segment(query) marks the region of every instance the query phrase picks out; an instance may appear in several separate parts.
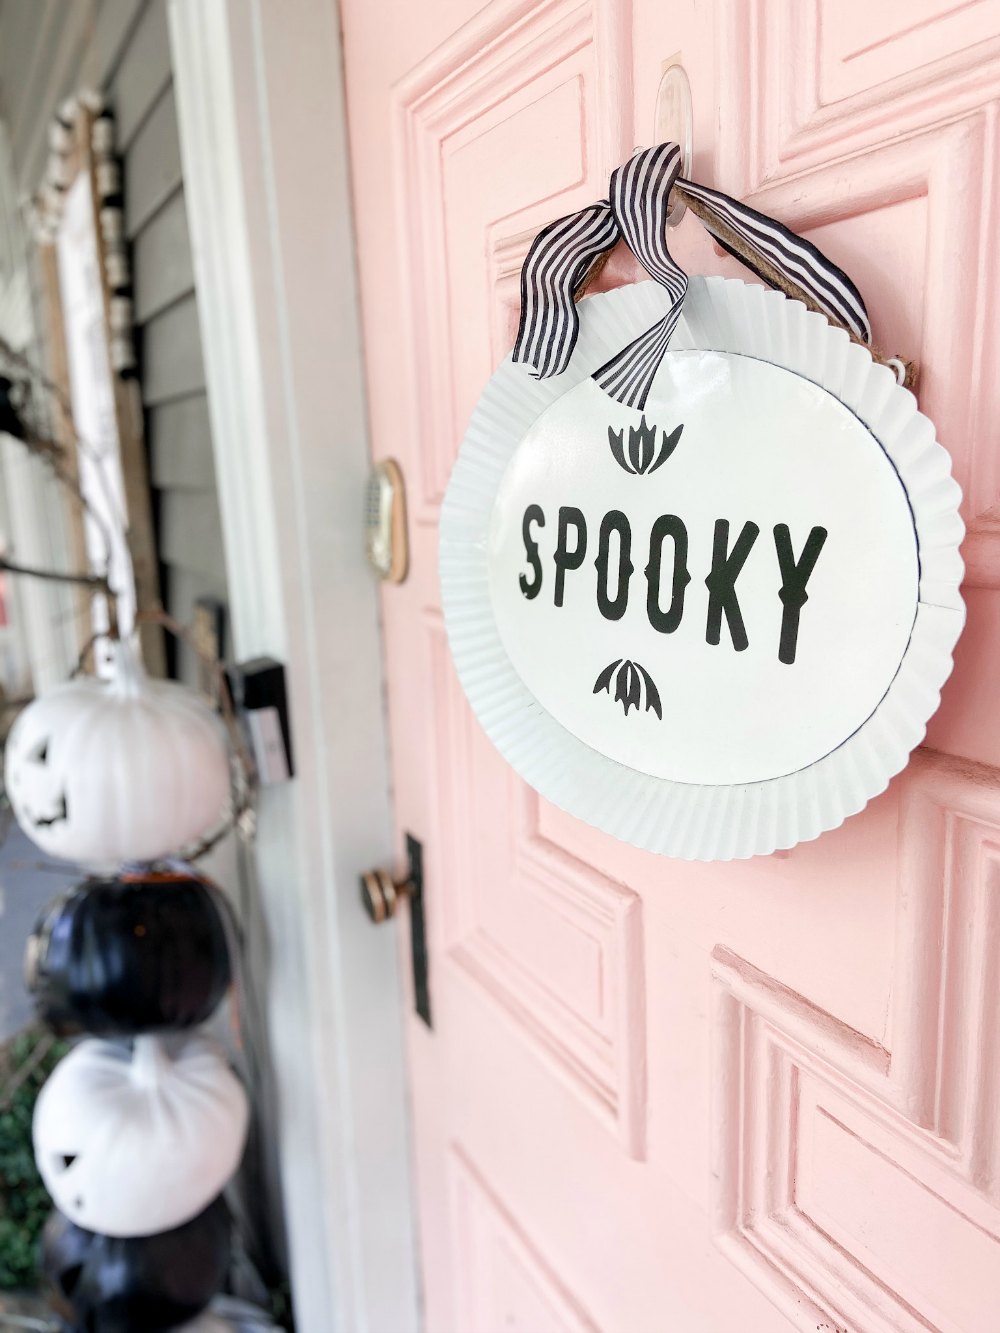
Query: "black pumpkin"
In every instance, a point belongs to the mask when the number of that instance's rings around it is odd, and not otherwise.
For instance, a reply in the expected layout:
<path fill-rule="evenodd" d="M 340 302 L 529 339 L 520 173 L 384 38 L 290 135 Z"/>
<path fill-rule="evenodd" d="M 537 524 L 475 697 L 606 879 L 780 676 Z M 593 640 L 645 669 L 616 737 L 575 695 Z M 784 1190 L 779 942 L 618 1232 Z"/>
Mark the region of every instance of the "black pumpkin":
<path fill-rule="evenodd" d="M 209 881 L 186 875 L 145 873 L 142 877 L 91 878 L 62 896 L 43 912 L 27 945 L 24 977 L 40 1018 L 61 1036 L 85 1031 L 101 1037 L 127 1036 L 199 1025 L 213 1013 L 230 983 L 231 967 L 227 937 L 227 905 L 220 890 Z"/>
<path fill-rule="evenodd" d="M 140 1238 L 113 1238 L 83 1230 L 56 1210 L 50 1216 L 43 1231 L 41 1265 L 54 1310 L 78 1333 L 152 1333 L 173 1328 L 195 1317 L 222 1288 L 230 1265 L 231 1221 L 225 1201 L 221 1196 L 195 1218 L 174 1230 Z"/>

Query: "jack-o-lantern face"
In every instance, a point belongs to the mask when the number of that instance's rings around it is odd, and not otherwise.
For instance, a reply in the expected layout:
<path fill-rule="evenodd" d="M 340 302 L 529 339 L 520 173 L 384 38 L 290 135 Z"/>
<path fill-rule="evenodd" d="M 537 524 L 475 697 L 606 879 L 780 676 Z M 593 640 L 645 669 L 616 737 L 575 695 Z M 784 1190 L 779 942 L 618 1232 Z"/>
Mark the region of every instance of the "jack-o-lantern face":
<path fill-rule="evenodd" d="M 90 678 L 71 681 L 43 694 L 21 713 L 11 730 L 5 754 L 5 781 L 12 808 L 20 826 L 45 853 L 105 871 L 131 861 L 145 862 L 183 851 L 221 822 L 231 795 L 228 745 L 219 719 L 197 694 L 176 683 L 148 680 L 128 644 L 116 645 L 115 676 L 107 683 Z"/>
<path fill-rule="evenodd" d="M 54 745 L 54 737 L 51 733 L 54 718 L 36 715 L 30 707 L 12 731 L 7 750 L 7 781 L 8 795 L 15 806 L 19 823 L 35 840 L 37 834 L 46 839 L 59 837 L 58 826 L 68 822 L 69 814 L 66 788 L 60 778 L 60 767 L 50 761 Z M 50 835 L 46 830 L 55 830 Z"/>
<path fill-rule="evenodd" d="M 120 1237 L 147 1236 L 179 1226 L 198 1214 L 226 1185 L 240 1162 L 248 1123 L 247 1095 L 217 1046 L 201 1036 L 179 1041 L 146 1036 L 135 1039 L 133 1052 L 125 1045 L 96 1040 L 81 1041 L 55 1068 L 36 1101 L 33 1129 L 35 1159 L 43 1181 L 58 1208 L 76 1224 L 102 1234 Z"/>
<path fill-rule="evenodd" d="M 173 1328 L 198 1314 L 223 1285 L 229 1264 L 231 1244 L 231 1220 L 224 1200 L 220 1197 L 183 1226 L 154 1236 L 124 1239 L 95 1234 L 79 1227 L 56 1210 L 45 1226 L 42 1245 L 42 1268 L 53 1306 L 73 1327 L 103 1333 L 152 1333 Z"/>

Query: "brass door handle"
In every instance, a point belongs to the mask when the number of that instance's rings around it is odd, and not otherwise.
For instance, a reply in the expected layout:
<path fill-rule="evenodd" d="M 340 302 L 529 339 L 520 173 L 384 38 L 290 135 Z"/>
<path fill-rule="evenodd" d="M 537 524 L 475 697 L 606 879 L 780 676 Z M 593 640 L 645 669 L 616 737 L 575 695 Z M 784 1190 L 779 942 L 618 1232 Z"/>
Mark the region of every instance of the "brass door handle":
<path fill-rule="evenodd" d="M 372 869 L 362 875 L 360 881 L 362 902 L 369 917 L 376 924 L 380 924 L 396 914 L 400 901 L 415 894 L 416 886 L 411 878 L 398 881 L 394 880 L 390 873 L 382 869 Z"/>
<path fill-rule="evenodd" d="M 372 922 L 380 924 L 397 915 L 400 902 L 405 898 L 410 901 L 409 928 L 413 981 L 413 998 L 416 1011 L 427 1025 L 431 1027 L 431 1015 L 428 970 L 428 955 L 424 915 L 423 847 L 411 833 L 406 835 L 408 866 L 407 875 L 397 881 L 386 869 L 374 868 L 360 875 L 361 903 Z"/>

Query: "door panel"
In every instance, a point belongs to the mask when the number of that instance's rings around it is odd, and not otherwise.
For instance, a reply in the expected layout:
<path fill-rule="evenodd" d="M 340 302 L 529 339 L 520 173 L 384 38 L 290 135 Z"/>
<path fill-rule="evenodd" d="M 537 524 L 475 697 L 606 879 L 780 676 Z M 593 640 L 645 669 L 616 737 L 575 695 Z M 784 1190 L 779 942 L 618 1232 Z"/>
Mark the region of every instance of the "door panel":
<path fill-rule="evenodd" d="M 928 1330 L 983 1333 L 995 1324 L 1000 1266 L 1000 999 L 1000 721 L 993 666 L 1000 653 L 1000 488 L 997 275 L 997 106 L 1000 99 L 1000 1 L 930 0 L 880 8 L 859 0 L 491 0 L 427 0 L 419 7 L 342 0 L 374 454 L 399 458 L 407 477 L 413 564 L 407 583 L 385 590 L 384 614 L 398 827 L 424 839 L 434 1031 L 411 1019 L 409 1052 L 426 1314 L 430 1333 L 654 1333 Z M 539 226 L 606 193 L 608 172 L 650 136 L 661 68 L 679 55 L 693 83 L 696 178 L 745 198 L 816 240 L 863 288 L 881 349 L 919 362 L 921 402 L 951 453 L 966 495 L 969 624 L 925 750 L 862 814 L 812 843 L 754 861 L 708 867 L 661 859 L 618 843 L 538 799 L 497 757 L 466 705 L 448 655 L 437 586 L 437 511 L 470 410 L 517 329 L 519 264 Z M 687 217 L 676 232 L 675 254 L 692 271 L 748 276 Z M 616 255 L 601 277 L 605 287 L 639 277 L 635 264 Z"/>

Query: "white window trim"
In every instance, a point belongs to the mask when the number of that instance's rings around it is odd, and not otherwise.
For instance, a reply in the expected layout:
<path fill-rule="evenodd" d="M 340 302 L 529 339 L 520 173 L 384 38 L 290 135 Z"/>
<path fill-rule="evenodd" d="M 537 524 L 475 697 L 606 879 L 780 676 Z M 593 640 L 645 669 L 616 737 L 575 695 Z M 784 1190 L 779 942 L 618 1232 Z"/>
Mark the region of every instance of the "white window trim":
<path fill-rule="evenodd" d="M 71 568 L 73 556 L 68 520 L 66 491 L 41 460 L 30 455 L 22 443 L 0 433 L 0 482 L 3 536 L 10 542 L 10 555 L 28 567 L 57 571 Z M 13 575 L 6 580 L 14 624 L 3 633 L 15 658 L 20 687 L 40 692 L 63 681 L 75 666 L 80 647 L 77 593 L 72 587 Z M 37 338 L 31 291 L 31 256 L 6 125 L 0 124 L 0 333 L 13 348 L 26 353 L 31 361 L 43 361 L 42 349 Z"/>
<path fill-rule="evenodd" d="M 401 998 L 394 930 L 370 926 L 359 904 L 358 873 L 392 856 L 377 590 L 363 557 L 363 500 L 368 454 L 337 8 L 327 0 L 170 0 L 171 37 L 184 167 L 236 653 L 241 659 L 266 652 L 286 662 L 297 777 L 262 794 L 258 849 L 262 905 L 270 938 L 269 1025 L 279 1103 L 279 1146 L 298 1327 L 305 1333 L 410 1333 L 419 1326 Z"/>

